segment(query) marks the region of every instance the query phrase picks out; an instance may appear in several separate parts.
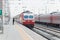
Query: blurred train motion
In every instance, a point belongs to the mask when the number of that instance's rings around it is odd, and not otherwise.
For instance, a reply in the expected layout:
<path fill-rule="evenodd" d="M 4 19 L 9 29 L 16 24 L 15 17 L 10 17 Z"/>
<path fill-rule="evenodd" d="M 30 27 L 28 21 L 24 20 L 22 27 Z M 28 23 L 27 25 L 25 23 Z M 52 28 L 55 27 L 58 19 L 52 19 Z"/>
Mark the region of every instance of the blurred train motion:
<path fill-rule="evenodd" d="M 35 21 L 34 20 L 34 14 L 32 12 L 28 11 L 25 11 L 23 12 L 18 16 L 17 21 L 22 24 L 28 27 L 29 28 L 33 28 L 34 26 Z"/>
<path fill-rule="evenodd" d="M 60 28 L 60 12 L 51 12 L 53 13 L 43 15 L 39 15 L 35 16 L 35 19 L 36 23 L 44 24 L 45 25 L 49 25 L 55 27 Z"/>

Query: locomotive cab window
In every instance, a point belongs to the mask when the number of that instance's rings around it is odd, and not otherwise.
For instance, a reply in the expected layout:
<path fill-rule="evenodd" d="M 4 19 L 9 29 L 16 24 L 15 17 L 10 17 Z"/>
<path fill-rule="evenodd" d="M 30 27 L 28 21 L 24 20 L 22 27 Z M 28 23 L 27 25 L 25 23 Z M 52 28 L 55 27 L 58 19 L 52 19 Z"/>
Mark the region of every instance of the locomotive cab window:
<path fill-rule="evenodd" d="M 29 18 L 33 18 L 32 14 L 31 16 L 30 14 Z"/>
<path fill-rule="evenodd" d="M 28 15 L 25 15 L 24 18 L 28 18 Z"/>

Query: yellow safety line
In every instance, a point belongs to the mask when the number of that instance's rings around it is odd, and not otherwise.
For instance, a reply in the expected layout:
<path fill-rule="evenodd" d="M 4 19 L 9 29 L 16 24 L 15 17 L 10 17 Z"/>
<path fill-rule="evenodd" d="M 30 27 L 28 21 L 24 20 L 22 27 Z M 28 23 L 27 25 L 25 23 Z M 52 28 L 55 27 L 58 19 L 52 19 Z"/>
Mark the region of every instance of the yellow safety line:
<path fill-rule="evenodd" d="M 15 26 L 16 28 L 19 32 L 23 39 L 24 40 L 33 40 L 33 38 L 29 35 L 21 28 L 17 25 Z"/>

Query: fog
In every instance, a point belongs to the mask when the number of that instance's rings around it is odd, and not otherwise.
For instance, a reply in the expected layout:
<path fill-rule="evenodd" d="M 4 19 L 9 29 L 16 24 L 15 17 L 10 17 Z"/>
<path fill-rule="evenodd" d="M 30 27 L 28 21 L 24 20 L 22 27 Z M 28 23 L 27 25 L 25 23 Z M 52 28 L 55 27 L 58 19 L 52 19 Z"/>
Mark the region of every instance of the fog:
<path fill-rule="evenodd" d="M 55 11 L 60 11 L 60 7 L 59 3 L 60 5 L 60 0 L 9 0 L 9 4 L 11 15 L 11 17 L 13 17 L 17 15 L 26 10 L 28 10 L 34 13 L 35 14 L 39 14 L 37 15 L 42 14 L 48 14 Z"/>

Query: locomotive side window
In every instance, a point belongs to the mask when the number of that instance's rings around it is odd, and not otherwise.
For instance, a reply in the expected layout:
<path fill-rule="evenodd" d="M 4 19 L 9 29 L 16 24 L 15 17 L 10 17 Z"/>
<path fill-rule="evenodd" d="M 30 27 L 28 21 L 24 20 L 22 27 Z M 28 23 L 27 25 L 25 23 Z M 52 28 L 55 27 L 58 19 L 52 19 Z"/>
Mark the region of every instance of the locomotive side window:
<path fill-rule="evenodd" d="M 32 14 L 31 16 L 30 14 L 29 18 L 33 18 Z"/>
<path fill-rule="evenodd" d="M 27 14 L 26 16 L 25 14 L 24 18 L 28 18 Z"/>

